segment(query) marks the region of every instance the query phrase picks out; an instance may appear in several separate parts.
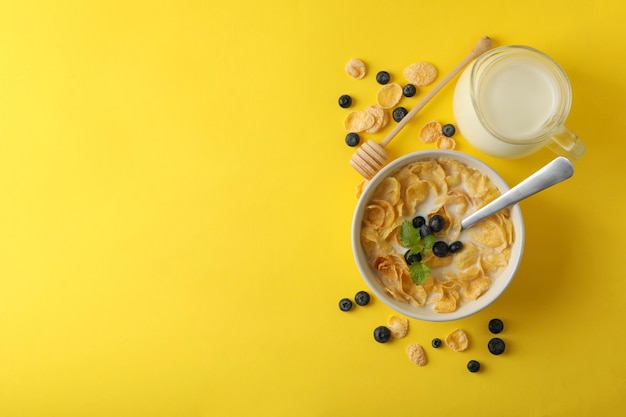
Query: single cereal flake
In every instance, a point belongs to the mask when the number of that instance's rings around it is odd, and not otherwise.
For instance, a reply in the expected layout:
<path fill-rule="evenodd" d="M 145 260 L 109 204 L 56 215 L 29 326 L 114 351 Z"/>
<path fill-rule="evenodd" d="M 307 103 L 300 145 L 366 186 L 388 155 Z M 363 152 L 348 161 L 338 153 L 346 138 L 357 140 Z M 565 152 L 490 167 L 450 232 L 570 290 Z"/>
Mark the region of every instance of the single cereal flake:
<path fill-rule="evenodd" d="M 409 358 L 414 364 L 419 366 L 423 366 L 427 364 L 427 358 L 424 350 L 422 346 L 418 344 L 411 344 L 406 347 L 406 352 Z"/>
<path fill-rule="evenodd" d="M 436 142 L 442 135 L 443 137 L 442 130 L 442 126 L 440 122 L 434 120 L 425 124 L 420 130 L 419 134 L 419 138 L 422 142 L 427 143 L 431 143 Z"/>
<path fill-rule="evenodd" d="M 401 338 L 405 337 L 408 331 L 409 322 L 407 318 L 396 316 L 391 316 L 388 321 L 388 326 L 387 326 L 390 330 L 394 338 Z"/>
<path fill-rule="evenodd" d="M 365 111 L 354 111 L 349 113 L 346 117 L 344 121 L 344 125 L 347 131 L 356 133 L 364 131 L 368 129 L 374 125 L 375 120 L 373 115 Z"/>
<path fill-rule="evenodd" d="M 378 104 L 384 109 L 389 109 L 393 107 L 398 104 L 403 95 L 402 88 L 399 84 L 395 83 L 390 83 L 382 86 L 378 91 L 376 99 Z"/>
<path fill-rule="evenodd" d="M 467 349 L 469 345 L 469 341 L 467 335 L 463 330 L 459 329 L 455 329 L 446 337 L 445 341 L 448 346 L 453 350 L 458 351 L 456 352 L 461 352 Z"/>
<path fill-rule="evenodd" d="M 404 72 L 404 76 L 406 80 L 418 87 L 425 86 L 430 84 L 435 81 L 438 76 L 438 71 L 436 67 L 430 63 L 426 62 L 418 62 L 411 64 L 405 68 Z"/>
<path fill-rule="evenodd" d="M 355 58 L 352 59 L 346 64 L 345 69 L 346 73 L 353 78 L 358 80 L 363 78 L 366 74 L 366 67 L 363 61 L 359 59 Z"/>

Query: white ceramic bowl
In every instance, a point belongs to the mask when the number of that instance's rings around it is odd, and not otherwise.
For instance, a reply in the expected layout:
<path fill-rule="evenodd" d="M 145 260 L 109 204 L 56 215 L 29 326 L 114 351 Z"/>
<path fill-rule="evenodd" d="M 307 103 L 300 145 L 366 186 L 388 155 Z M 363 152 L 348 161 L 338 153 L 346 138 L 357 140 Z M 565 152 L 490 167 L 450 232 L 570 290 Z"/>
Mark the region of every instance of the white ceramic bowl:
<path fill-rule="evenodd" d="M 493 282 L 492 286 L 480 297 L 474 301 L 465 302 L 456 311 L 448 313 L 436 313 L 431 306 L 419 307 L 395 300 L 385 292 L 384 288 L 376 276 L 376 272 L 371 268 L 362 246 L 360 237 L 363 217 L 366 205 L 377 187 L 386 177 L 406 165 L 419 160 L 432 159 L 443 157 L 456 160 L 476 169 L 487 176 L 502 194 L 509 189 L 507 183 L 490 167 L 481 161 L 469 155 L 456 151 L 430 150 L 412 153 L 394 160 L 380 170 L 365 188 L 357 204 L 353 219 L 352 230 L 352 244 L 353 252 L 357 266 L 363 278 L 373 293 L 386 304 L 399 313 L 414 318 L 427 321 L 448 321 L 457 320 L 475 314 L 493 303 L 506 289 L 517 272 L 522 256 L 524 244 L 524 225 L 520 208 L 517 204 L 511 207 L 511 217 L 514 228 L 514 240 L 508 265 L 503 271 Z"/>

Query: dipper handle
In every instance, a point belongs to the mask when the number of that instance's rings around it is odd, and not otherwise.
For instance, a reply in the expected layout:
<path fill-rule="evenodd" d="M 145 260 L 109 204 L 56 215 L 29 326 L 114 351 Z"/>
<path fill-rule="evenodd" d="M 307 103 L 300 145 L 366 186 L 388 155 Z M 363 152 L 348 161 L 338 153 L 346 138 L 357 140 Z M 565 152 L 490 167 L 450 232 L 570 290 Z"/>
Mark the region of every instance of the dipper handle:
<path fill-rule="evenodd" d="M 468 55 L 447 74 L 430 90 L 386 136 L 381 142 L 380 144 L 383 148 L 390 142 L 411 119 L 454 77 L 471 61 L 483 53 L 492 48 L 493 44 L 492 40 L 488 37 L 484 35 L 477 43 Z"/>

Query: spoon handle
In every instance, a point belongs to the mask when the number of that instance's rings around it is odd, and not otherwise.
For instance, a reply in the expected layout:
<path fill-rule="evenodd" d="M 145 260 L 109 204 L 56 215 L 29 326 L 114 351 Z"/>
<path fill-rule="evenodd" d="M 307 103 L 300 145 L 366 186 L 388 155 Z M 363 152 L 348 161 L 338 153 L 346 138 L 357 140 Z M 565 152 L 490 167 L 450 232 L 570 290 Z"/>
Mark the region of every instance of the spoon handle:
<path fill-rule="evenodd" d="M 461 225 L 461 230 L 466 229 L 497 212 L 560 182 L 572 176 L 574 171 L 573 165 L 566 157 L 557 157 L 551 162 L 517 185 L 474 213 L 462 220 Z"/>

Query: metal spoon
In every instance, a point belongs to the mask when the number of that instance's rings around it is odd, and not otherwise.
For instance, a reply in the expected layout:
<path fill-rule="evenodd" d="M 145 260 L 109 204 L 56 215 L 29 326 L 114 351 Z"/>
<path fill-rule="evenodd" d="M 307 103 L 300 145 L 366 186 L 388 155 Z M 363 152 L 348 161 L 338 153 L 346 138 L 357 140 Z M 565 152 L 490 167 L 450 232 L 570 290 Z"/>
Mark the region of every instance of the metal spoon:
<path fill-rule="evenodd" d="M 572 176 L 574 171 L 573 165 L 570 160 L 564 157 L 557 157 L 551 162 L 517 185 L 509 190 L 493 201 L 467 217 L 461 221 L 461 230 L 464 230 L 497 212 L 560 182 Z"/>

